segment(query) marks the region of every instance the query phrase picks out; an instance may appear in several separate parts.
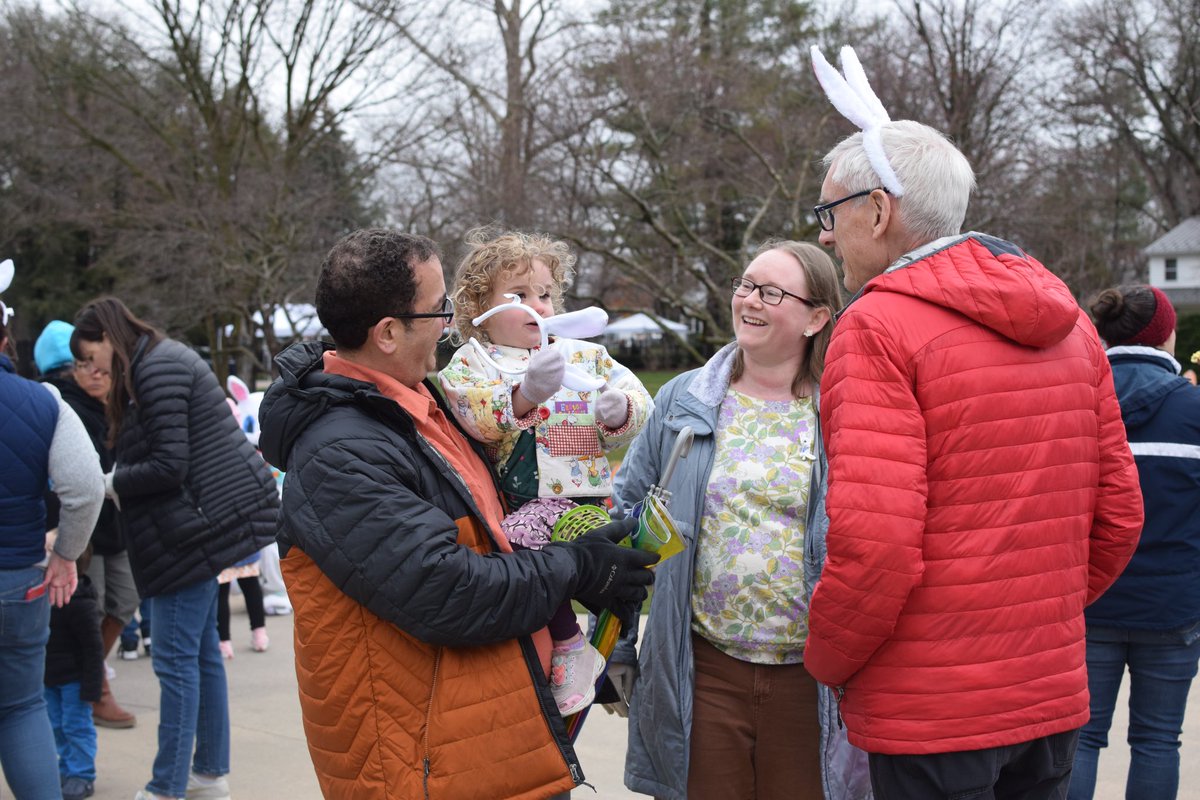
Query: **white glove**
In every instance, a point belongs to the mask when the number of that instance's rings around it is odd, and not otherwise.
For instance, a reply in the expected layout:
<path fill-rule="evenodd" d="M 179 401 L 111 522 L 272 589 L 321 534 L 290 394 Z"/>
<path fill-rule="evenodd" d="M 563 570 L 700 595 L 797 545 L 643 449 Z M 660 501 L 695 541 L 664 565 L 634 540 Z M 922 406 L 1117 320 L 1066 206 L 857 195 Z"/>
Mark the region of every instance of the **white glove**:
<path fill-rule="evenodd" d="M 612 429 L 619 429 L 625 424 L 629 414 L 629 403 L 627 394 L 619 389 L 609 388 L 602 390 L 596 403 L 595 413 L 598 420 L 606 427 Z"/>
<path fill-rule="evenodd" d="M 535 353 L 530 359 L 526 368 L 525 376 L 518 389 L 519 393 L 532 404 L 539 405 L 554 395 L 561 387 L 566 365 L 565 356 L 556 348 L 544 348 Z"/>
<path fill-rule="evenodd" d="M 605 711 L 611 714 L 615 714 L 622 718 L 627 718 L 629 713 L 629 703 L 634 683 L 637 677 L 637 668 L 636 664 L 616 663 L 610 663 L 607 672 L 607 677 L 613 685 L 620 699 L 615 703 L 604 704 Z"/>

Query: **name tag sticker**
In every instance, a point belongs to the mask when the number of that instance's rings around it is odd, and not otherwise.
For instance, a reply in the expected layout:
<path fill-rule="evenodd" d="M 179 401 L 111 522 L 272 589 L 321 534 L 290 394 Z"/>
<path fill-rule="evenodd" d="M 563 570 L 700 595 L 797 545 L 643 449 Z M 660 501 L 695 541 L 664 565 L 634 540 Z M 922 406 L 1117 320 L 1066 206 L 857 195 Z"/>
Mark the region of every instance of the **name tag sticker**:
<path fill-rule="evenodd" d="M 588 409 L 586 401 L 556 401 L 554 405 L 555 413 L 567 415 L 572 414 L 584 414 L 588 413 Z"/>

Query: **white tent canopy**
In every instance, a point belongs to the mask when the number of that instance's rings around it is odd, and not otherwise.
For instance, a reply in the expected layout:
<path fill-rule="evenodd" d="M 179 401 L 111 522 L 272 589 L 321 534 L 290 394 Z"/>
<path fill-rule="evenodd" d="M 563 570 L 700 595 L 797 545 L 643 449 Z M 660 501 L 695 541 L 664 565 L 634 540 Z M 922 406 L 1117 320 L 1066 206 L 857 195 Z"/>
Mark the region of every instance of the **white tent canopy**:
<path fill-rule="evenodd" d="M 625 342 L 658 339 L 662 337 L 663 333 L 662 327 L 652 318 L 647 314 L 639 312 L 610 323 L 605 330 L 603 336 Z M 664 319 L 661 325 L 685 338 L 688 332 L 688 325 Z"/>

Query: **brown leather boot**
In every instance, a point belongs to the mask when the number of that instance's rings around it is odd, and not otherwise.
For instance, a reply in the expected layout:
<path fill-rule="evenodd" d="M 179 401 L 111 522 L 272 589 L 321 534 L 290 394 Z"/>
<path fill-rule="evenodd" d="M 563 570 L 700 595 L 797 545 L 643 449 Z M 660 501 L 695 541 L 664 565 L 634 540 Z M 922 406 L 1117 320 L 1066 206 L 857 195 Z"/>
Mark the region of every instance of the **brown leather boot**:
<path fill-rule="evenodd" d="M 92 704 L 94 724 L 101 727 L 120 729 L 131 728 L 136 725 L 136 716 L 122 708 L 117 702 L 110 689 L 106 674 L 102 683 L 101 700 Z M 124 626 L 119 619 L 106 615 L 102 618 L 101 631 L 104 655 L 106 659 Z"/>

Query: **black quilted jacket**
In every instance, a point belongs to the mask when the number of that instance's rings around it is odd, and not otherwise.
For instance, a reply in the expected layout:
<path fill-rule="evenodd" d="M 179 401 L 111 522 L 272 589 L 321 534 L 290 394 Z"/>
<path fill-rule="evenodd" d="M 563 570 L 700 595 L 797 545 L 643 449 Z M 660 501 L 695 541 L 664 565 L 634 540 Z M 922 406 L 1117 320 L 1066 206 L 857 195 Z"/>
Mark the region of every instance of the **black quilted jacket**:
<path fill-rule="evenodd" d="M 105 670 L 97 592 L 87 575 L 80 574 L 77 588 L 69 603 L 61 608 L 51 608 L 49 637 L 46 650 L 44 682 L 46 686 L 55 687 L 79 681 L 81 699 L 87 702 L 99 702 Z"/>
<path fill-rule="evenodd" d="M 484 644 L 526 635 L 544 626 L 578 582 L 574 560 L 558 547 L 479 555 L 457 544 L 459 520 L 480 524 L 478 511 L 463 481 L 417 432 L 410 416 L 372 385 L 322 371 L 322 352 L 331 346 L 307 342 L 287 348 L 276 360 L 282 377 L 267 390 L 260 412 L 263 455 L 286 472 L 279 538 L 281 548 L 299 546 L 341 590 L 379 616 L 428 643 L 456 646 Z"/>
<path fill-rule="evenodd" d="M 116 443 L 114 485 L 127 524 L 130 562 L 142 598 L 172 592 L 213 577 L 223 570 L 273 541 L 279 499 L 270 470 L 245 437 L 232 414 L 214 374 L 193 350 L 169 338 L 148 349 L 144 337 L 131 361 L 135 401 L 129 405 Z"/>

